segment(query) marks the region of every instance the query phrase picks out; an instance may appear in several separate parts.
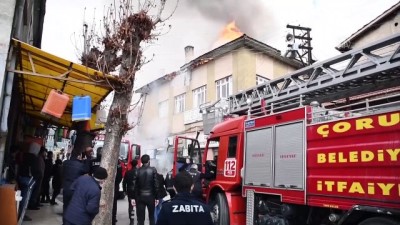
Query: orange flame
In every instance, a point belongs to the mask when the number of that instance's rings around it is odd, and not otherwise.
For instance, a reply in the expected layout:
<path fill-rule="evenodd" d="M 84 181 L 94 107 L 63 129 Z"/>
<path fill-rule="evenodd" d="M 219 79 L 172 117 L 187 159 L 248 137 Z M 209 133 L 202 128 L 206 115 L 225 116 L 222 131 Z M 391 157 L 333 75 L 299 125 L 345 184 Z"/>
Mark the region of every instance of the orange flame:
<path fill-rule="evenodd" d="M 214 47 L 217 47 L 235 39 L 243 35 L 243 34 L 237 26 L 236 27 L 235 21 L 233 21 L 226 25 L 222 31 L 218 40 L 214 45 Z"/>

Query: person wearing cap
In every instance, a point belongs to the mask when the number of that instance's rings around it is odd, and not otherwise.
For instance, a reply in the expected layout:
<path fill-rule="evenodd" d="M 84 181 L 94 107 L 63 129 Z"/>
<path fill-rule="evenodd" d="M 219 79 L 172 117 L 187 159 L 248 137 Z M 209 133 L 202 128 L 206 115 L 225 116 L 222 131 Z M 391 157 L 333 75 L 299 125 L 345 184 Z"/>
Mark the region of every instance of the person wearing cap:
<path fill-rule="evenodd" d="M 90 225 L 97 214 L 98 214 L 100 206 L 101 187 L 105 180 L 108 176 L 106 169 L 101 166 L 94 171 L 93 176 L 85 175 L 80 176 L 71 186 L 71 190 L 73 191 L 73 195 L 69 205 L 67 209 L 64 213 L 64 225 Z"/>
<path fill-rule="evenodd" d="M 190 193 L 193 188 L 193 181 L 191 175 L 186 171 L 181 171 L 175 176 L 174 183 L 174 187 L 177 193 L 173 199 L 163 203 L 156 225 L 212 225 L 214 224 L 211 217 L 210 210 L 209 206 L 196 198 Z"/>
<path fill-rule="evenodd" d="M 73 182 L 81 176 L 89 173 L 89 169 L 82 161 L 81 154 L 77 153 L 78 152 L 73 152 L 71 158 L 63 162 L 62 169 L 62 175 L 63 181 L 62 179 L 63 191 L 63 212 L 65 213 L 71 200 L 73 195 L 73 191 L 71 190 L 71 186 Z"/>

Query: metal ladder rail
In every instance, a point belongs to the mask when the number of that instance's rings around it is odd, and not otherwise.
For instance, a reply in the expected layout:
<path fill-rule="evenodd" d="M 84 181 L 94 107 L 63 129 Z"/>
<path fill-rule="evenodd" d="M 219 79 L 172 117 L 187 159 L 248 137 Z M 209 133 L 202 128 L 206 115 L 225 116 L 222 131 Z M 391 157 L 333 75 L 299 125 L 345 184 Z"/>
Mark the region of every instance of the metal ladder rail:
<path fill-rule="evenodd" d="M 400 34 L 395 34 L 379 41 L 377 41 L 362 48 L 353 50 L 324 61 L 322 61 L 296 71 L 284 77 L 267 82 L 254 88 L 249 89 L 229 97 L 229 109 L 231 114 L 246 114 L 249 107 L 248 100 L 252 107 L 261 105 L 261 100 L 265 100 L 269 104 L 274 103 L 276 106 L 279 101 L 301 95 L 305 96 L 303 100 L 307 103 L 314 100 L 321 101 L 334 100 L 338 98 L 346 97 L 352 94 L 360 94 L 395 86 L 400 85 L 400 45 L 392 53 L 385 56 L 378 56 L 371 52 L 400 43 Z M 338 70 L 332 67 L 341 63 L 345 63 L 346 67 L 342 70 Z M 365 59 L 365 63 L 358 65 L 361 58 Z"/>

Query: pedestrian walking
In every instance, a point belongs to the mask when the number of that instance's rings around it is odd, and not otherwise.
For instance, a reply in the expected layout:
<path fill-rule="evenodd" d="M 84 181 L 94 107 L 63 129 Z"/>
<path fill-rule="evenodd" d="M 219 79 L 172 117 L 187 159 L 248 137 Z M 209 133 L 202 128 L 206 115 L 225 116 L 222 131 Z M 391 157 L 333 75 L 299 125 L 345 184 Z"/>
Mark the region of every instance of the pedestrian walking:
<path fill-rule="evenodd" d="M 137 170 L 138 160 L 134 159 L 129 163 L 131 163 L 132 169 L 126 172 L 125 176 L 123 180 L 123 189 L 126 194 L 128 197 L 128 213 L 130 221 L 130 225 L 134 225 L 134 219 L 135 211 L 134 213 L 135 199 L 135 185 L 137 174 Z"/>
<path fill-rule="evenodd" d="M 164 203 L 162 207 L 157 221 L 157 225 L 213 225 L 213 223 L 208 205 L 200 201 L 190 193 L 193 186 L 193 181 L 191 175 L 186 171 L 180 171 L 176 176 L 174 180 L 174 187 L 177 193 L 175 197 L 167 202 Z"/>
<path fill-rule="evenodd" d="M 141 161 L 143 165 L 138 169 L 135 188 L 135 196 L 138 225 L 144 225 L 145 217 L 145 211 L 147 206 L 149 218 L 149 225 L 155 225 L 155 221 L 154 216 L 155 206 L 158 202 L 157 197 L 159 185 L 158 186 L 157 170 L 153 167 L 150 166 L 150 156 L 146 154 L 141 157 Z"/>
<path fill-rule="evenodd" d="M 49 203 L 50 201 L 50 182 L 52 174 L 53 164 L 53 152 L 49 151 L 48 150 L 47 155 L 45 160 L 45 164 L 44 175 L 42 184 L 41 201 L 39 202 L 44 203 Z"/>
<path fill-rule="evenodd" d="M 44 159 L 45 151 L 46 149 L 35 142 L 32 142 L 29 147 L 29 151 L 30 153 L 35 155 L 35 159 L 32 159 L 37 163 L 34 163 L 35 171 L 38 171 L 34 179 L 35 179 L 35 184 L 33 188 L 31 197 L 29 201 L 28 208 L 28 209 L 33 210 L 38 210 L 41 205 L 39 200 L 40 200 L 41 189 L 42 185 L 45 167 L 45 163 Z"/>
<path fill-rule="evenodd" d="M 61 159 L 57 159 L 55 162 L 54 166 L 53 164 L 52 175 L 52 186 L 53 190 L 52 197 L 50 201 L 50 204 L 53 205 L 57 205 L 57 202 L 55 201 L 56 197 L 60 194 L 62 186 L 62 161 Z"/>
<path fill-rule="evenodd" d="M 78 153 L 71 155 L 71 159 L 65 160 L 63 163 L 63 176 L 62 174 L 63 180 L 63 212 L 65 212 L 72 197 L 73 193 L 72 189 L 71 191 L 71 186 L 74 181 L 79 177 L 90 172 L 87 166 L 82 162 L 81 163 L 82 156 Z"/>
<path fill-rule="evenodd" d="M 64 225 L 91 225 L 94 218 L 98 213 L 100 208 L 101 186 L 105 180 L 108 176 L 106 169 L 99 167 L 94 172 L 93 176 L 86 174 L 81 176 L 71 185 L 71 189 L 73 193 L 73 195 L 69 205 L 68 206 L 64 216 Z"/>

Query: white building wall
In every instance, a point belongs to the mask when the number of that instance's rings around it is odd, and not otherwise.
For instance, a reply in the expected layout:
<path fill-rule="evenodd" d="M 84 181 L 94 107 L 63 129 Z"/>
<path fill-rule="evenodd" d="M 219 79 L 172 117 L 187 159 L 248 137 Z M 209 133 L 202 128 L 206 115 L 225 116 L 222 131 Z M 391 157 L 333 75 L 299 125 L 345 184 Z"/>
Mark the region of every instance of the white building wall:
<path fill-rule="evenodd" d="M 196 68 L 192 71 L 192 79 L 191 84 L 192 90 L 205 85 L 207 84 L 207 67 L 205 66 L 201 66 Z"/>
<path fill-rule="evenodd" d="M 215 60 L 215 80 L 219 80 L 225 77 L 229 76 L 233 74 L 233 62 L 232 53 L 229 53 Z"/>
<path fill-rule="evenodd" d="M 157 93 L 158 93 L 158 103 L 160 103 L 164 101 L 169 99 L 170 97 L 169 95 L 170 87 L 169 83 L 166 83 L 166 84 L 159 86 L 158 90 L 154 91 Z"/>
<path fill-rule="evenodd" d="M 256 74 L 264 77 L 269 79 L 273 79 L 273 60 L 269 57 L 263 54 L 257 54 L 256 57 Z"/>
<path fill-rule="evenodd" d="M 361 47 L 366 45 L 370 43 L 381 39 L 386 37 L 400 32 L 400 11 L 399 11 L 396 16 L 394 16 L 378 26 L 377 28 L 370 31 L 366 34 L 361 37 L 354 42 L 350 44 L 353 49 Z"/>
<path fill-rule="evenodd" d="M 170 96 L 173 98 L 178 95 L 182 94 L 186 92 L 185 80 L 185 76 L 182 72 L 181 74 L 179 74 L 171 81 L 171 85 L 173 96 Z"/>

